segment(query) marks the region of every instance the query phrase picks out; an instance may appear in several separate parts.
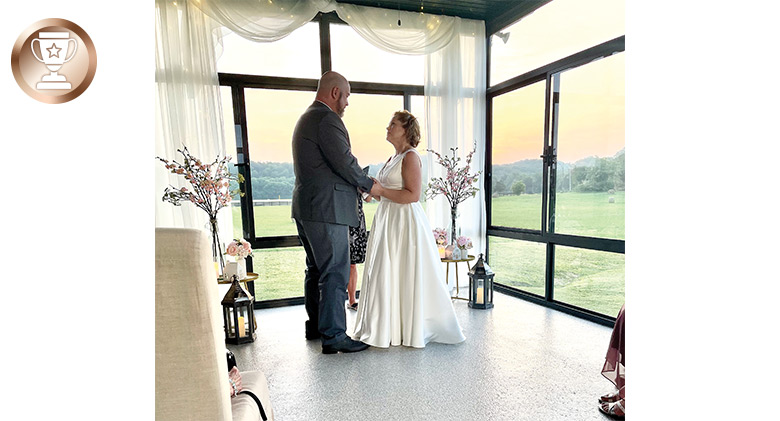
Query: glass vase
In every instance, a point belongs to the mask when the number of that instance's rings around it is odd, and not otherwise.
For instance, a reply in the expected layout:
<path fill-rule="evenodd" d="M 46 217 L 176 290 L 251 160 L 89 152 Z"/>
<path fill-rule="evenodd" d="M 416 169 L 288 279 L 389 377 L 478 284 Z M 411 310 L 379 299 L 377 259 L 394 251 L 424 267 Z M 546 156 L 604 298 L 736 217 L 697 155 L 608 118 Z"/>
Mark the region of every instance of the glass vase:
<path fill-rule="evenodd" d="M 457 221 L 457 205 L 451 207 L 451 211 L 450 234 L 450 239 L 449 244 L 454 245 L 456 244 L 457 238 L 456 219 Z"/>
<path fill-rule="evenodd" d="M 217 275 L 219 277 L 223 275 L 225 266 L 223 250 L 222 244 L 219 237 L 219 230 L 217 220 L 216 218 L 210 218 L 209 227 L 211 232 L 212 242 L 212 248 L 213 260 L 216 267 Z"/>

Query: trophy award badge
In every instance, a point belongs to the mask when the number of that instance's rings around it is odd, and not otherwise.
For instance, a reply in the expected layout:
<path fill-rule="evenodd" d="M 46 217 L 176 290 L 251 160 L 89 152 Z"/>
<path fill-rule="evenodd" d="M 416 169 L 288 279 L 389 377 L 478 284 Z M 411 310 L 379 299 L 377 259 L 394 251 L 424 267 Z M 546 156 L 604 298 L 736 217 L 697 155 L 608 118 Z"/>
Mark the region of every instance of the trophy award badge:
<path fill-rule="evenodd" d="M 28 27 L 20 36 L 14 46 L 11 59 L 12 71 L 17 82 L 24 92 L 36 100 L 46 103 L 55 104 L 67 102 L 76 98 L 86 90 L 94 77 L 97 63 L 95 48 L 90 38 L 83 29 L 74 23 L 63 19 L 44 19 Z"/>

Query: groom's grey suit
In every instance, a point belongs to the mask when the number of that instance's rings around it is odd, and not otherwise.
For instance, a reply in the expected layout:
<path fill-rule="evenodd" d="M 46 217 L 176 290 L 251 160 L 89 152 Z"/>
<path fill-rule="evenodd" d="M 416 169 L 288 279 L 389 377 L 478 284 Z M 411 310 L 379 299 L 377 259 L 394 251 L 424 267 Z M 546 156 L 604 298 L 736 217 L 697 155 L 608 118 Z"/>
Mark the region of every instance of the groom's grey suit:
<path fill-rule="evenodd" d="M 292 200 L 292 216 L 295 220 L 300 238 L 306 252 L 305 305 L 309 319 L 306 323 L 307 338 L 319 331 L 323 345 L 331 345 L 346 338 L 346 318 L 344 304 L 347 297 L 346 289 L 349 279 L 349 249 L 348 226 L 358 226 L 357 202 L 358 198 L 357 187 L 366 192 L 372 189 L 373 180 L 365 175 L 352 153 L 348 133 L 340 117 L 322 102 L 315 101 L 298 120 L 292 138 L 293 164 L 296 177 Z"/>

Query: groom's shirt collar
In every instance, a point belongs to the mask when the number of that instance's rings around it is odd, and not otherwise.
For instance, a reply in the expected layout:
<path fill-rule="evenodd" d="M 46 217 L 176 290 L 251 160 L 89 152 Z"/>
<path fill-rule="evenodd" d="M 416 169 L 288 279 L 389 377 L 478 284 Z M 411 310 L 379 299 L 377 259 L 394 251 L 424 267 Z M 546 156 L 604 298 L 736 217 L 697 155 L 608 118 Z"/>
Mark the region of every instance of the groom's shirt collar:
<path fill-rule="evenodd" d="M 324 105 L 329 109 L 332 111 L 333 111 L 332 108 L 331 108 L 325 103 L 319 100 L 315 100 L 315 102 L 318 102 Z"/>

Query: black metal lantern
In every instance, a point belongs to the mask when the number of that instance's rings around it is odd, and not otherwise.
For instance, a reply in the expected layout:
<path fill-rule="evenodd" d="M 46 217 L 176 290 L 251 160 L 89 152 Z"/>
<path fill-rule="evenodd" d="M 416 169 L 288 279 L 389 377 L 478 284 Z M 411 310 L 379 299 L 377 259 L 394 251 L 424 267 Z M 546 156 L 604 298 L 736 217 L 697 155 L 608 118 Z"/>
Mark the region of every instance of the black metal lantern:
<path fill-rule="evenodd" d="M 223 299 L 221 303 L 223 308 L 223 318 L 225 333 L 225 342 L 229 344 L 239 344 L 252 342 L 256 339 L 254 313 L 254 298 L 240 283 L 235 275 L 232 278 L 232 285 Z"/>
<path fill-rule="evenodd" d="M 468 273 L 469 279 L 469 297 L 468 306 L 472 308 L 483 309 L 488 309 L 493 307 L 493 281 L 494 273 L 490 267 L 483 261 L 483 254 L 480 254 L 477 261 Z"/>

